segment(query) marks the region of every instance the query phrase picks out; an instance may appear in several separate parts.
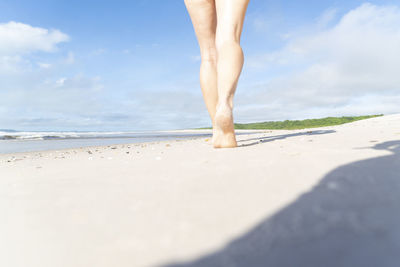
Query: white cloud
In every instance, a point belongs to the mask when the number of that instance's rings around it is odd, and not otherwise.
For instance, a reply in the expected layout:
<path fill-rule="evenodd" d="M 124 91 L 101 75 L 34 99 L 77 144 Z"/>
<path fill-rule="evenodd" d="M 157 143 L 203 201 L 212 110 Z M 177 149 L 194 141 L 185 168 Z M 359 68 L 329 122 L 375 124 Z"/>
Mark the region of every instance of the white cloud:
<path fill-rule="evenodd" d="M 307 35 L 289 39 L 285 47 L 277 51 L 259 56 L 250 60 L 249 68 L 263 69 L 267 71 L 281 69 L 281 75 L 272 79 L 264 84 L 251 87 L 240 90 L 237 99 L 238 109 L 236 113 L 239 120 L 281 119 L 290 118 L 298 118 L 334 115 L 340 115 L 400 112 L 400 76 L 398 72 L 400 68 L 400 9 L 395 6 L 377 6 L 370 4 L 365 4 L 345 14 L 336 25 L 315 32 Z M 324 14 L 316 23 L 325 24 L 331 21 L 334 15 L 334 10 Z"/>
<path fill-rule="evenodd" d="M 75 63 L 75 57 L 74 53 L 70 51 L 70 53 L 69 51 L 65 60 L 65 64 L 71 64 Z"/>
<path fill-rule="evenodd" d="M 336 18 L 338 10 L 334 8 L 330 8 L 326 10 L 321 16 L 317 18 L 317 27 L 321 28 L 325 28 L 326 27 Z"/>
<path fill-rule="evenodd" d="M 99 48 L 94 50 L 89 54 L 93 56 L 98 56 L 103 54 L 106 53 L 106 49 L 102 48 Z"/>
<path fill-rule="evenodd" d="M 11 21 L 11 22 L 0 24 L 0 74 L 6 75 L 29 71 L 33 70 L 34 68 L 47 69 L 53 65 L 48 62 L 43 62 L 41 58 L 36 62 L 31 62 L 30 55 L 35 52 L 45 52 L 47 53 L 56 51 L 58 44 L 69 40 L 69 36 L 57 30 L 51 30 L 35 27 L 25 24 Z"/>
<path fill-rule="evenodd" d="M 40 62 L 37 63 L 40 68 L 47 69 L 51 67 L 52 65 L 48 63 Z"/>
<path fill-rule="evenodd" d="M 200 62 L 201 60 L 201 56 L 199 55 L 194 55 L 190 56 L 191 61 L 196 62 Z"/>
<path fill-rule="evenodd" d="M 270 21 L 271 20 L 268 20 L 263 17 L 255 17 L 252 22 L 252 24 L 255 30 L 259 32 L 266 32 L 271 28 Z"/>
<path fill-rule="evenodd" d="M 50 30 L 37 27 L 33 27 L 29 25 L 12 21 L 10 22 L 0 24 L 0 55 L 8 55 L 23 54 L 36 51 L 53 52 L 56 48 L 57 44 L 68 41 L 70 37 L 58 30 Z"/>
<path fill-rule="evenodd" d="M 59 78 L 59 79 L 55 81 L 56 85 L 59 87 L 59 86 L 63 86 L 64 84 L 67 79 L 68 78 L 62 77 L 64 78 Z"/>
<path fill-rule="evenodd" d="M 5 55 L 0 55 L 0 74 L 3 73 L 14 73 L 19 71 L 25 67 L 26 69 L 27 65 L 29 67 L 30 62 L 24 60 L 21 56 L 17 55 L 13 55 L 9 56 Z"/>
<path fill-rule="evenodd" d="M 13 128 L 17 125 L 16 128 L 21 127 L 33 129 L 34 127 L 41 128 L 65 128 L 70 127 L 73 129 L 86 119 L 91 118 L 96 119 L 99 113 L 102 113 L 106 102 L 102 94 L 103 86 L 99 77 L 88 77 L 81 74 L 68 77 L 61 77 L 57 79 L 45 79 L 36 72 L 31 75 L 25 74 L 19 78 L 8 80 L 6 84 L 0 89 L 0 106 L 4 108 L 0 112 L 0 125 Z"/>

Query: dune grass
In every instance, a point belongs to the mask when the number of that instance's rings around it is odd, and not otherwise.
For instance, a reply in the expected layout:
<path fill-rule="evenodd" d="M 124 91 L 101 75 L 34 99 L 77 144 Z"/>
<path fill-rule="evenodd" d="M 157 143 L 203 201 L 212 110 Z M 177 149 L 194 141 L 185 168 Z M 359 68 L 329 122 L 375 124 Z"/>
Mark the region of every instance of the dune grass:
<path fill-rule="evenodd" d="M 261 130 L 259 129 L 274 130 L 291 130 L 321 127 L 339 125 L 352 122 L 376 117 L 383 116 L 383 114 L 378 115 L 355 116 L 339 117 L 329 117 L 316 119 L 294 120 L 276 121 L 272 121 L 253 123 L 248 123 L 244 124 L 238 123 L 235 124 L 235 129 L 256 129 Z M 212 129 L 210 128 L 200 128 L 203 129 Z"/>

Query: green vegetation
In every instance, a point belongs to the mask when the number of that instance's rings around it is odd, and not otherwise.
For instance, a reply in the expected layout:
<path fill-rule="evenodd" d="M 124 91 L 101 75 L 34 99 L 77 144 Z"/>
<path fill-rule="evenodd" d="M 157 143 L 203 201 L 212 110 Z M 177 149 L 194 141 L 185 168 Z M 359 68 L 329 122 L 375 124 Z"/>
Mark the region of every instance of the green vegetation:
<path fill-rule="evenodd" d="M 284 130 L 290 130 L 311 128 L 315 128 L 319 127 L 339 125 L 356 121 L 366 119 L 382 116 L 384 115 L 382 114 L 378 115 L 372 115 L 352 117 L 329 117 L 317 119 L 296 120 L 274 121 L 255 123 L 239 124 L 235 124 L 235 129 L 260 129 L 277 130 L 275 129 Z M 209 128 L 201 128 L 204 129 L 211 129 Z"/>

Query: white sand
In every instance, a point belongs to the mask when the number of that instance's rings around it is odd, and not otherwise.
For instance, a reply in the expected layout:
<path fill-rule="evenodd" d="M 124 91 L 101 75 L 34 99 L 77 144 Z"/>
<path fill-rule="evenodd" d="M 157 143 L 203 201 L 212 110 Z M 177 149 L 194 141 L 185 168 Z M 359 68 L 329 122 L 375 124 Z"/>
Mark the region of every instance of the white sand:
<path fill-rule="evenodd" d="M 252 144 L 234 149 L 215 150 L 204 138 L 195 140 L 152 143 L 141 145 L 123 145 L 31 153 L 0 155 L 0 266 L 11 267 L 117 266 L 124 267 L 158 266 L 176 261 L 191 260 L 221 248 L 233 239 L 245 233 L 262 220 L 272 215 L 294 201 L 301 195 L 310 190 L 330 171 L 342 165 L 357 161 L 392 154 L 387 150 L 373 149 L 374 145 L 388 141 L 400 140 L 400 115 L 389 115 L 343 125 L 307 130 L 285 131 L 270 131 L 237 137 L 240 145 Z"/>

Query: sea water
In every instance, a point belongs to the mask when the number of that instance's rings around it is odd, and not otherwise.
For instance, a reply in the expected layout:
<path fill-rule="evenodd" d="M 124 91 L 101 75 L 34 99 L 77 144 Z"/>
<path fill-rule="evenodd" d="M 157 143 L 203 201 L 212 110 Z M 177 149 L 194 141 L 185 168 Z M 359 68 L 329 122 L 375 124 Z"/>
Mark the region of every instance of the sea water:
<path fill-rule="evenodd" d="M 211 137 L 211 133 L 194 131 L 180 131 L 168 132 L 164 131 L 160 132 L 30 132 L 8 131 L 0 131 L 0 153 L 5 153 L 26 152 L 64 149 L 95 146 L 99 146 L 121 144 L 139 143 L 172 140 L 188 139 L 202 137 Z"/>

